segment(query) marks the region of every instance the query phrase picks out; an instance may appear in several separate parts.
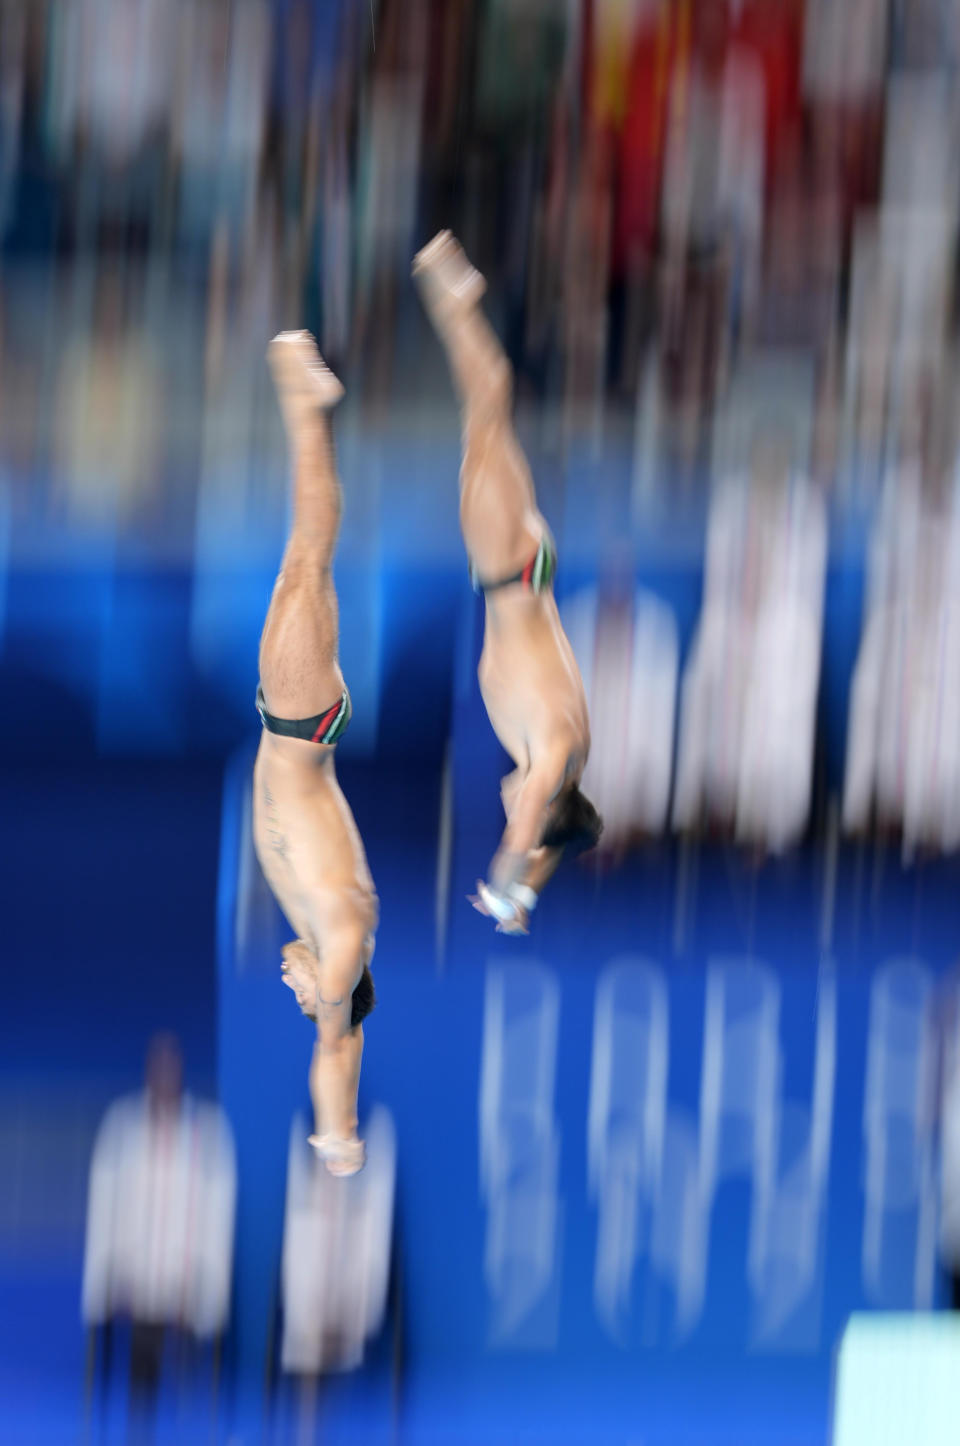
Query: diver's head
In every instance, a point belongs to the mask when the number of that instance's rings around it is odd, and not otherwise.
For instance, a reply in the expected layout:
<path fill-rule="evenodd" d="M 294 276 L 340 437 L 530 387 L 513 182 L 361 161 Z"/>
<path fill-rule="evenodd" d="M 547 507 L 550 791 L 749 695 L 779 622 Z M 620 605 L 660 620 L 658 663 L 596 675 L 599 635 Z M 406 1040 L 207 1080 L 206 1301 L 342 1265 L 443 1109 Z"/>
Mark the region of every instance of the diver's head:
<path fill-rule="evenodd" d="M 560 792 L 551 807 L 547 824 L 542 839 L 542 846 L 549 848 L 562 848 L 570 854 L 578 854 L 588 851 L 596 846 L 603 832 L 603 820 L 593 805 L 576 784 L 570 784 Z"/>
<path fill-rule="evenodd" d="M 351 1029 L 362 1023 L 375 1007 L 376 999 L 374 984 L 369 965 L 365 963 L 361 977 L 354 990 L 352 998 Z"/>

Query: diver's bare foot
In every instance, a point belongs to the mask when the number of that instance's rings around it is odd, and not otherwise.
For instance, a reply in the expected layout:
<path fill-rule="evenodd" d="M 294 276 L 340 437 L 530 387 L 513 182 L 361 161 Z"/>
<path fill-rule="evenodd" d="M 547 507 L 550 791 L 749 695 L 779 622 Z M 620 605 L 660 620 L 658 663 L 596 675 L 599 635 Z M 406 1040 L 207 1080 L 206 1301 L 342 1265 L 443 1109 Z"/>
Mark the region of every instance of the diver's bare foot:
<path fill-rule="evenodd" d="M 366 1161 L 365 1143 L 358 1138 L 344 1139 L 331 1134 L 319 1135 L 310 1135 L 308 1142 L 323 1161 L 329 1173 L 340 1178 L 356 1175 L 363 1167 Z"/>
<path fill-rule="evenodd" d="M 440 319 L 478 304 L 487 287 L 482 274 L 472 266 L 459 243 L 449 230 L 443 230 L 414 257 L 412 272 L 431 314 Z"/>
<path fill-rule="evenodd" d="M 307 331 L 282 332 L 269 343 L 267 356 L 288 430 L 296 431 L 317 409 L 328 410 L 337 405 L 344 395 L 343 385 L 322 359 L 313 336 Z"/>
<path fill-rule="evenodd" d="M 316 960 L 306 944 L 297 939 L 283 947 L 281 971 L 283 983 L 292 989 L 302 1012 L 310 1019 L 316 1019 L 319 980 Z"/>

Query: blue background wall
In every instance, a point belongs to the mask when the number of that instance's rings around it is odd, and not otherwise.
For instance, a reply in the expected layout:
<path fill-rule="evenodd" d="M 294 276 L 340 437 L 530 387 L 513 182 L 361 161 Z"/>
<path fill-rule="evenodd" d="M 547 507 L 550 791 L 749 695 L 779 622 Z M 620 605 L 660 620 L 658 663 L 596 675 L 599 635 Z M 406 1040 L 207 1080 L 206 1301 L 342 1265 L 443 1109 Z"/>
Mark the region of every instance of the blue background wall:
<path fill-rule="evenodd" d="M 869 1004 L 878 966 L 911 955 L 938 977 L 951 964 L 958 917 L 952 867 L 931 864 L 903 873 L 894 854 L 840 846 L 831 937 L 823 944 L 825 856 L 819 843 L 757 873 L 731 852 L 707 848 L 690 857 L 671 844 L 635 858 L 616 873 L 566 869 L 545 898 L 526 944 L 499 941 L 465 902 L 499 834 L 497 780 L 504 764 L 481 709 L 474 675 L 481 620 L 455 540 L 455 437 L 404 463 L 427 502 L 419 509 L 395 496 L 374 542 L 348 539 L 340 569 L 345 669 L 361 705 L 338 764 L 367 845 L 383 908 L 376 963 L 379 1010 L 369 1026 L 362 1095 L 393 1110 L 400 1140 L 398 1232 L 405 1365 L 398 1405 L 407 1440 L 824 1441 L 833 1350 L 850 1308 L 911 1302 L 912 1223 L 905 1215 L 887 1239 L 882 1300 L 866 1286 L 862 1264 L 865 1153 L 863 1119 Z M 256 735 L 251 710 L 258 625 L 271 580 L 271 559 L 239 556 L 215 603 L 224 619 L 220 655 L 199 665 L 193 644 L 197 570 L 103 553 L 30 567 L 16 550 L 6 579 L 3 653 L 7 902 L 2 1019 L 4 1122 L 42 1143 L 19 1172 L 21 1189 L 0 1242 L 7 1299 L 1 1386 L 20 1440 L 59 1440 L 81 1411 L 84 1345 L 78 1311 L 86 1162 L 101 1109 L 121 1090 L 136 1087 L 150 1031 L 165 1025 L 182 1034 L 193 1087 L 220 1091 L 237 1134 L 241 1178 L 236 1315 L 227 1358 L 239 1439 L 254 1429 L 275 1285 L 288 1133 L 292 1112 L 304 1107 L 310 1034 L 278 980 L 279 921 L 268 916 L 243 960 L 234 949 L 242 797 Z M 783 1097 L 809 1103 L 823 987 L 836 991 L 836 1067 L 827 1195 L 814 1287 L 796 1314 L 760 1346 L 746 1258 L 752 1190 L 744 1178 L 727 1181 L 712 1204 L 703 1309 L 685 1336 L 672 1329 L 676 1302 L 640 1248 L 620 1340 L 603 1323 L 593 1293 L 599 1206 L 588 1180 L 587 1131 L 596 1000 L 605 971 L 624 954 L 646 960 L 663 984 L 669 1008 L 669 1102 L 698 1128 L 708 966 L 722 956 L 761 964 L 779 984 Z M 529 1311 L 508 1329 L 485 1265 L 492 1200 L 482 1177 L 479 1099 L 490 996 L 501 965 L 559 1002 L 552 1114 L 558 1143 L 559 1227 L 549 1275 Z M 842 767 L 847 692 L 859 631 L 863 539 L 837 530 L 828 582 L 818 811 Z M 698 519 L 690 518 L 672 549 L 660 536 L 633 536 L 636 577 L 673 605 L 686 649 L 699 607 Z M 325 1406 L 327 1439 L 390 1439 L 396 1410 L 391 1352 L 383 1345 L 359 1383 L 342 1383 Z M 551 477 L 566 592 L 593 578 L 597 564 L 583 472 Z M 451 737 L 454 823 L 447 927 L 437 939 L 438 846 L 444 754 Z M 68 1122 L 70 1151 L 41 1148 Z M 623 457 L 606 459 L 611 486 L 628 475 Z M 59 1211 L 43 1216 L 39 1204 L 54 1195 Z"/>

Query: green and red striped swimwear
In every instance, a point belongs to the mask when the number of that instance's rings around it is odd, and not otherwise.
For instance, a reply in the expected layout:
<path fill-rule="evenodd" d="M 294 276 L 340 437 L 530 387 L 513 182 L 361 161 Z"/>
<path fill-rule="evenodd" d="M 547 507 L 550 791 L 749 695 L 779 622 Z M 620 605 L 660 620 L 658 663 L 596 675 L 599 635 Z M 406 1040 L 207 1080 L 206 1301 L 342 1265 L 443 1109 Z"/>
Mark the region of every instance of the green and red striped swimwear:
<path fill-rule="evenodd" d="M 346 730 L 352 716 L 352 708 L 349 694 L 345 688 L 339 700 L 323 713 L 312 718 L 301 720 L 288 720 L 276 718 L 267 712 L 262 686 L 257 691 L 256 706 L 264 728 L 277 735 L 298 738 L 319 744 L 334 745 Z"/>
<path fill-rule="evenodd" d="M 541 538 L 536 553 L 519 573 L 504 579 L 492 582 L 481 580 L 476 570 L 471 563 L 470 574 L 475 591 L 484 593 L 499 590 L 508 586 L 518 584 L 538 595 L 548 590 L 551 586 L 556 575 L 557 565 L 557 552 L 551 536 L 545 532 Z"/>

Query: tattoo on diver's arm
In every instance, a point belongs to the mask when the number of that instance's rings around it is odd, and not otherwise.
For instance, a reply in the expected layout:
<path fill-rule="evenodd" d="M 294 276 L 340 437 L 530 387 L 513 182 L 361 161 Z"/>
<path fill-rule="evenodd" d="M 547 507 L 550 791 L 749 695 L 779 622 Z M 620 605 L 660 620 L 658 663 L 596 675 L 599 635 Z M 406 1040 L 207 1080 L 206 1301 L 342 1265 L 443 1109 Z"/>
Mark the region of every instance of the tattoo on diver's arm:
<path fill-rule="evenodd" d="M 266 783 L 263 784 L 263 796 L 267 820 L 266 832 L 272 848 L 283 861 L 287 862 L 289 851 L 288 841 L 279 826 L 277 818 L 275 801 Z"/>
<path fill-rule="evenodd" d="M 338 1011 L 342 1008 L 344 1001 L 342 996 L 335 1000 L 328 1000 L 323 998 L 318 989 L 316 997 L 316 1022 L 322 1039 L 325 1027 L 330 1024 L 336 1026 L 338 1018 Z"/>

